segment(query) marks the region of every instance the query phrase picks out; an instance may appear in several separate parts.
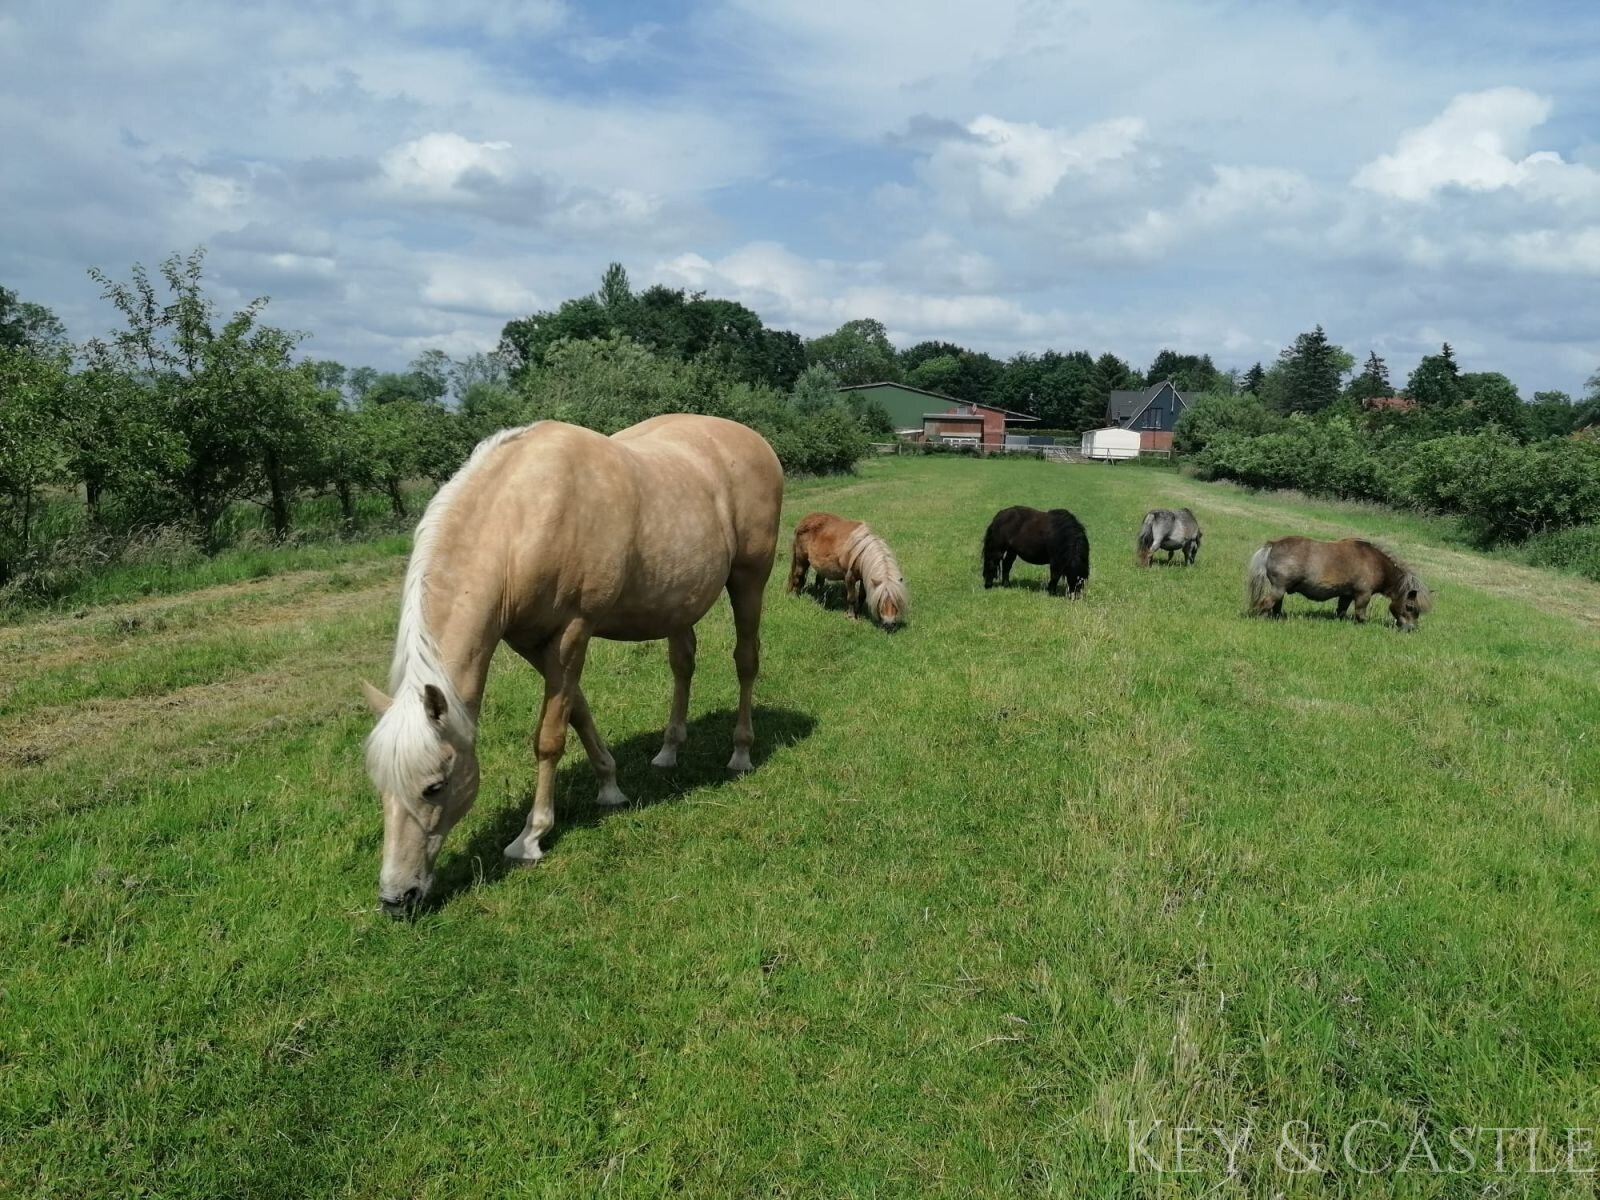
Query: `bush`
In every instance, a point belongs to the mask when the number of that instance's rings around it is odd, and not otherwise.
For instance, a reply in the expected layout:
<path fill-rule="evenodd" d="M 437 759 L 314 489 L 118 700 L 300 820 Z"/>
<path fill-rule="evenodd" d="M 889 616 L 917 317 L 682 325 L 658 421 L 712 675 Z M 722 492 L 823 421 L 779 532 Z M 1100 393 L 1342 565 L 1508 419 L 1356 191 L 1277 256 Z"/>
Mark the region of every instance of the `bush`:
<path fill-rule="evenodd" d="M 1527 543 L 1528 558 L 1534 565 L 1554 567 L 1575 572 L 1591 580 L 1600 581 L 1600 524 L 1588 524 L 1534 535 Z"/>
<path fill-rule="evenodd" d="M 1260 399 L 1248 392 L 1234 395 L 1207 394 L 1194 398 L 1180 416 L 1174 430 L 1173 449 L 1180 454 L 1188 455 L 1200 453 L 1216 438 L 1227 433 L 1253 437 L 1283 428 L 1285 418 L 1266 409 Z"/>
<path fill-rule="evenodd" d="M 734 381 L 712 363 L 664 360 L 623 337 L 605 340 L 560 342 L 547 352 L 543 369 L 527 373 L 523 382 L 523 420 L 558 419 L 609 434 L 646 419 L 669 412 L 690 412 L 724 417 L 753 427 L 769 441 L 789 474 L 822 474 L 848 471 L 868 452 L 869 438 L 854 414 L 839 401 L 798 407 L 789 397 L 762 386 Z"/>
<path fill-rule="evenodd" d="M 1533 444 L 1520 444 L 1495 428 L 1478 433 L 1452 435 L 1416 443 L 1411 452 L 1405 491 L 1414 502 L 1436 510 L 1460 514 L 1474 534 L 1484 542 L 1518 541 L 1544 532 L 1600 521 L 1600 445 L 1577 439 L 1555 439 Z"/>

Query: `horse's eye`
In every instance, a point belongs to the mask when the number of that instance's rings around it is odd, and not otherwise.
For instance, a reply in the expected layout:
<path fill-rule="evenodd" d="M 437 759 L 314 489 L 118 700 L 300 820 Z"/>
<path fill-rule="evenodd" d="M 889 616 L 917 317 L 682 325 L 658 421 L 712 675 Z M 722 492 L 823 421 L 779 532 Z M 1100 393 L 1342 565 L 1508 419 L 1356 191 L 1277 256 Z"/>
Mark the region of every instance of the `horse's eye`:
<path fill-rule="evenodd" d="M 440 780 L 424 788 L 422 795 L 426 798 L 431 798 L 436 797 L 444 791 L 446 781 Z"/>

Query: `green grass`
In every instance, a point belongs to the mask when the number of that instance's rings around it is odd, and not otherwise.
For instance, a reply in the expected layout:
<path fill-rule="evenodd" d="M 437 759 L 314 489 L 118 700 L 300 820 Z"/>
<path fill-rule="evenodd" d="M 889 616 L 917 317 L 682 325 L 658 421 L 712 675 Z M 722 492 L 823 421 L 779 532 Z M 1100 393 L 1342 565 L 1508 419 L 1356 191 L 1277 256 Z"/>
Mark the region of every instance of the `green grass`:
<path fill-rule="evenodd" d="M 401 562 L 358 546 L 298 573 L 0 629 L 0 1196 L 345 1196 L 1591 1195 L 1591 1176 L 1529 1174 L 1518 1144 L 1504 1173 L 1291 1176 L 1273 1164 L 1278 1127 L 1296 1120 L 1335 1140 L 1358 1119 L 1429 1128 L 1600 1125 L 1600 695 L 1600 587 L 1452 548 L 1424 521 L 1201 484 L 1174 474 L 1034 462 L 874 460 L 858 478 L 792 484 L 785 525 L 817 507 L 870 520 L 894 545 L 913 592 L 911 627 L 893 638 L 780 588 L 787 546 L 769 592 L 754 774 L 726 779 L 734 687 L 726 605 L 703 623 L 690 741 L 674 774 L 650 770 L 670 687 L 662 646 L 596 645 L 585 686 L 636 806 L 603 815 L 575 738 L 559 779 L 560 830 L 538 868 L 503 872 L 497 855 L 526 812 L 536 676 L 510 654 L 497 659 L 483 715 L 483 795 L 440 859 L 443 902 L 410 924 L 374 912 L 381 818 L 362 769 L 359 677 L 383 675 Z M 1437 607 L 1416 636 L 1329 620 L 1295 597 L 1283 623 L 1242 619 L 1242 564 L 1265 535 L 1343 531 L 1385 536 L 1435 584 Z M 1042 570 L 1019 565 L 1012 589 L 982 590 L 977 547 L 989 515 L 1011 503 L 1072 507 L 1091 533 L 1094 573 L 1081 603 L 1044 596 Z M 1256 1128 L 1230 1179 L 1213 1142 L 1190 1176 L 1128 1170 L 1127 1122 Z M 1131 541 L 1147 506 L 1191 504 L 1207 531 L 1197 568 L 1135 568 Z"/>

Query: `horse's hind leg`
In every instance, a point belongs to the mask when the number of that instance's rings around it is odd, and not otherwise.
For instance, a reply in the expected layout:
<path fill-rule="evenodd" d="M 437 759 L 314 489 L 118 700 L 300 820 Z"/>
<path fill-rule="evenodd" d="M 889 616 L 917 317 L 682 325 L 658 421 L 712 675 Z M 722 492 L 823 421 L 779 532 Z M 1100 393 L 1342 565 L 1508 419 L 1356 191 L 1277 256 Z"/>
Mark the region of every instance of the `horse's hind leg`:
<path fill-rule="evenodd" d="M 754 684 L 759 670 L 759 633 L 766 572 L 736 569 L 727 586 L 734 617 L 736 637 L 734 655 L 740 690 L 738 712 L 733 735 L 734 749 L 727 768 L 738 773 L 753 770 L 750 751 L 753 743 L 752 709 Z"/>
<path fill-rule="evenodd" d="M 659 768 L 669 768 L 676 765 L 678 751 L 685 741 L 687 734 L 687 716 L 691 684 L 695 668 L 697 641 L 695 630 L 691 627 L 668 637 L 668 655 L 674 681 L 673 695 L 661 750 L 652 760 L 652 765 Z"/>
<path fill-rule="evenodd" d="M 1003 556 L 1001 566 L 1001 578 L 1002 586 L 1009 586 L 1010 574 L 1017 557 L 1015 550 L 1007 550 Z"/>
<path fill-rule="evenodd" d="M 555 824 L 554 800 L 556 771 L 565 748 L 567 729 L 577 698 L 581 696 L 579 681 L 586 652 L 588 632 L 574 624 L 548 641 L 533 660 L 545 680 L 545 692 L 535 739 L 537 774 L 535 797 L 523 830 L 503 851 L 508 859 L 527 862 L 536 861 L 544 855 L 539 842 Z"/>

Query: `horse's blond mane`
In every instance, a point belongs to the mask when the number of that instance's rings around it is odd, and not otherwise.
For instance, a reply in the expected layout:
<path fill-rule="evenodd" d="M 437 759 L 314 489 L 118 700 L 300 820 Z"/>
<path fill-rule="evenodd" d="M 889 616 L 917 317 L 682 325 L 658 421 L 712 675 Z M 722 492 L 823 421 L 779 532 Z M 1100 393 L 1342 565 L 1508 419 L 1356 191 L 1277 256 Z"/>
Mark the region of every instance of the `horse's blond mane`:
<path fill-rule="evenodd" d="M 908 610 L 909 599 L 897 561 L 886 543 L 866 523 L 862 523 L 848 536 L 841 556 L 847 567 L 853 563 L 866 588 L 868 607 L 874 616 L 879 616 L 883 599 L 888 598 L 903 620 Z"/>
<path fill-rule="evenodd" d="M 423 690 L 430 685 L 438 689 L 445 699 L 445 729 L 452 739 L 470 742 L 475 733 L 475 719 L 463 701 L 426 622 L 425 609 L 429 576 L 440 526 L 461 493 L 464 483 L 497 448 L 525 432 L 525 426 L 498 431 L 478 444 L 461 468 L 433 495 L 417 527 L 405 577 L 396 639 L 388 680 L 392 702 L 366 741 L 367 770 L 380 790 L 405 799 L 421 790 L 426 776 L 437 767 L 441 734 L 426 712 Z"/>

